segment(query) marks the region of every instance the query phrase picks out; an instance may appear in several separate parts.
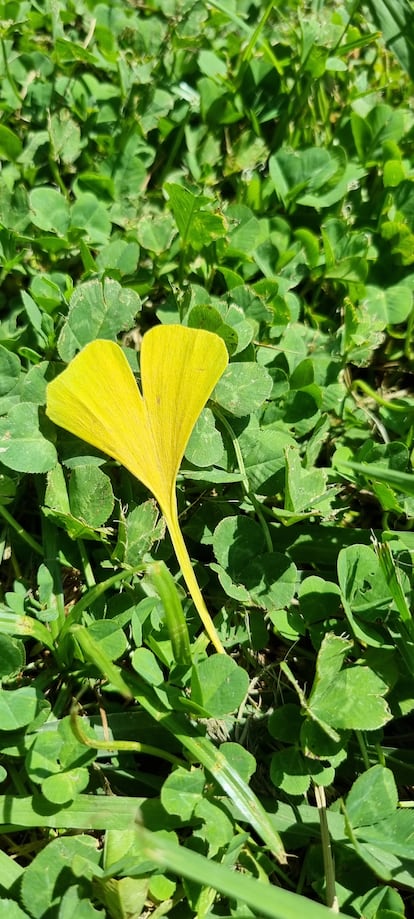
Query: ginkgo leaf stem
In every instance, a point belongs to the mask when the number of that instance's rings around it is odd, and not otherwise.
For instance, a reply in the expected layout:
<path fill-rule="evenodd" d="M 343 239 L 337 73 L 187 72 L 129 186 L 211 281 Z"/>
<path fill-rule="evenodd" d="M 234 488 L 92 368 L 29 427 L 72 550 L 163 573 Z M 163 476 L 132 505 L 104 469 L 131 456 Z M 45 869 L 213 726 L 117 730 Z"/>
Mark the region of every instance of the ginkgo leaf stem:
<path fill-rule="evenodd" d="M 226 653 L 205 603 L 195 575 L 194 571 L 180 527 L 176 506 L 163 511 L 171 539 L 182 573 L 195 606 L 206 631 L 213 645 L 218 653 Z"/>

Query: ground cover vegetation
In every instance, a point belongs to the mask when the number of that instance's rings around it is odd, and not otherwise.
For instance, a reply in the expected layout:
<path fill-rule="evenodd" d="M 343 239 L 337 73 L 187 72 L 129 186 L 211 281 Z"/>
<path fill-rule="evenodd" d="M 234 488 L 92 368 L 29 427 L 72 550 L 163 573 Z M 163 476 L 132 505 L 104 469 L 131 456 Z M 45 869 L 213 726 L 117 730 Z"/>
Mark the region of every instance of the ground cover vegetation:
<path fill-rule="evenodd" d="M 411 615 L 414 499 L 413 456 L 414 122 L 414 9 L 411 0 L 208 0 L 12 0 L 0 3 L 0 542 L 2 562 L 0 610 L 0 916 L 8 919 L 250 917 L 325 919 L 331 909 L 366 919 L 393 919 L 411 915 L 414 887 L 414 629 Z M 202 356 L 211 385 L 200 393 L 187 343 L 216 342 Z M 145 443 L 136 417 L 146 409 L 146 450 L 136 463 L 121 444 L 123 436 Z M 67 365 L 72 388 L 63 408 L 55 408 Z M 145 390 L 144 401 L 130 394 L 130 366 Z M 102 385 L 101 407 L 88 414 L 92 388 Z M 148 401 L 155 374 L 162 382 L 163 399 Z M 108 429 L 97 437 L 99 411 Z"/>

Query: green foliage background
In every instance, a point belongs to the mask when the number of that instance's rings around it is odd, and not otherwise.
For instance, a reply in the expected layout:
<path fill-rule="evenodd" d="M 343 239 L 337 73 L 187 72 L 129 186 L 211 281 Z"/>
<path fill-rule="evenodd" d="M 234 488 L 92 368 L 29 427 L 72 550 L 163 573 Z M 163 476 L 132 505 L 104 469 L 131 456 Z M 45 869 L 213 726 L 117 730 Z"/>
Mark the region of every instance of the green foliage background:
<path fill-rule="evenodd" d="M 159 917 L 327 917 L 324 902 L 350 916 L 383 919 L 410 916 L 414 886 L 413 731 L 412 537 L 414 206 L 413 132 L 414 12 L 412 0 L 291 0 L 281 5 L 273 0 L 155 0 L 149 3 L 46 0 L 0 2 L 0 547 L 2 558 L 0 617 L 0 917 Z M 231 361 L 194 430 L 178 480 L 182 528 L 205 596 L 229 657 L 211 654 L 186 594 L 155 502 L 125 471 L 50 423 L 45 415 L 46 385 L 85 344 L 98 337 L 122 342 L 137 373 L 141 336 L 158 321 L 214 330 L 226 343 Z"/>

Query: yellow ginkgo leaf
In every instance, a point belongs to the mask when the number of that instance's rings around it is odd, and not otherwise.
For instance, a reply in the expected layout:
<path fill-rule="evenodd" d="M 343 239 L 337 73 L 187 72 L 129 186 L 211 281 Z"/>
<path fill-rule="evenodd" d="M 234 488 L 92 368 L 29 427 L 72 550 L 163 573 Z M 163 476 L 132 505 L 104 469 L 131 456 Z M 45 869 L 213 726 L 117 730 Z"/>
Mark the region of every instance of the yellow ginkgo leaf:
<path fill-rule="evenodd" d="M 212 332 L 175 325 L 155 327 L 144 335 L 141 351 L 142 396 L 123 350 L 116 344 L 106 340 L 97 340 L 88 344 L 47 388 L 47 415 L 57 424 L 119 461 L 154 494 L 164 515 L 179 563 L 196 607 L 206 630 L 217 651 L 224 650 L 201 594 L 179 525 L 176 498 L 176 477 L 194 424 L 228 362 L 227 350 L 222 340 Z"/>

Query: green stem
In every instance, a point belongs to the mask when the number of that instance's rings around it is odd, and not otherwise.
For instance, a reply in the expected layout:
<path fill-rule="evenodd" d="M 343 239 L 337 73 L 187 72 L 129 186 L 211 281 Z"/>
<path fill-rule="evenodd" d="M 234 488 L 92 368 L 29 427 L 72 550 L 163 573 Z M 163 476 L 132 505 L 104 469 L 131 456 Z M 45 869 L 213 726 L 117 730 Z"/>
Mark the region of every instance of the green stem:
<path fill-rule="evenodd" d="M 366 383 L 362 380 L 358 379 L 352 382 L 352 390 L 358 388 L 364 392 L 380 405 L 393 412 L 406 414 L 413 411 L 413 407 L 408 405 L 395 404 L 395 401 L 385 400 L 374 390 Z"/>
<path fill-rule="evenodd" d="M 70 714 L 70 722 L 73 733 L 78 741 L 82 744 L 97 750 L 103 750 L 111 752 L 116 752 L 120 751 L 141 753 L 159 757 L 175 765 L 188 768 L 187 762 L 157 747 L 136 741 L 108 740 L 101 741 L 97 739 L 89 737 L 83 730 L 81 726 L 81 720 L 77 714 L 76 708 L 73 708 Z"/>
<path fill-rule="evenodd" d="M 242 484 L 246 495 L 253 506 L 262 527 L 268 551 L 273 553 L 273 544 L 269 528 L 260 504 L 257 500 L 256 496 L 250 491 L 250 486 L 244 463 L 242 452 L 237 438 L 227 418 L 215 404 L 214 406 L 214 412 L 221 423 L 228 433 L 231 440 L 242 480 Z"/>
<path fill-rule="evenodd" d="M 61 575 L 61 568 L 58 559 L 58 555 L 57 532 L 56 528 L 50 520 L 44 517 L 42 526 L 43 528 L 43 539 L 45 552 L 44 565 L 50 573 L 53 583 L 53 592 L 51 600 L 57 612 L 57 618 L 50 622 L 50 632 L 54 643 L 56 643 L 65 622 L 65 607 L 64 594 Z"/>
<path fill-rule="evenodd" d="M 382 749 L 381 745 L 377 742 L 375 744 L 375 748 L 377 753 L 378 759 L 379 764 L 384 767 L 387 765 L 386 758 Z"/>
<path fill-rule="evenodd" d="M 365 769 L 368 770 L 371 766 L 366 745 L 365 740 L 363 734 L 359 729 L 354 733 L 356 733 L 357 740 L 359 745 Z"/>
<path fill-rule="evenodd" d="M 0 513 L 4 519 L 26 543 L 34 551 L 42 557 L 44 554 L 42 546 L 20 525 L 3 505 L 0 505 Z"/>
<path fill-rule="evenodd" d="M 9 775 L 13 783 L 18 794 L 22 796 L 27 796 L 28 792 L 27 787 L 26 787 L 22 778 L 20 770 L 14 766 L 9 762 L 7 767 L 8 769 Z"/>
<path fill-rule="evenodd" d="M 7 57 L 5 43 L 3 37 L 1 40 L 2 54 L 4 66 L 6 77 L 9 82 L 11 87 L 20 104 L 22 101 L 22 97 L 18 87 L 10 70 Z"/>
<path fill-rule="evenodd" d="M 78 539 L 78 544 L 79 550 L 81 557 L 84 574 L 87 587 L 91 589 L 96 586 L 96 582 L 92 568 L 88 557 L 86 551 L 83 539 Z"/>
<path fill-rule="evenodd" d="M 50 150 L 48 158 L 49 167 L 56 183 L 67 201 L 69 201 L 70 197 L 67 189 L 61 177 L 57 164 L 59 157 L 55 148 L 51 126 L 51 117 L 49 113 L 48 118 L 48 131 Z"/>
<path fill-rule="evenodd" d="M 338 901 L 336 892 L 334 863 L 332 853 L 332 849 L 327 820 L 325 791 L 323 787 L 315 784 L 314 787 L 315 798 L 318 810 L 320 824 L 321 840 L 326 886 L 326 900 L 327 906 L 335 912 L 339 912 Z"/>
<path fill-rule="evenodd" d="M 413 308 L 407 322 L 405 341 L 404 350 L 404 354 L 407 359 L 411 361 L 413 356 L 411 345 L 412 335 L 414 323 L 414 310 Z"/>

